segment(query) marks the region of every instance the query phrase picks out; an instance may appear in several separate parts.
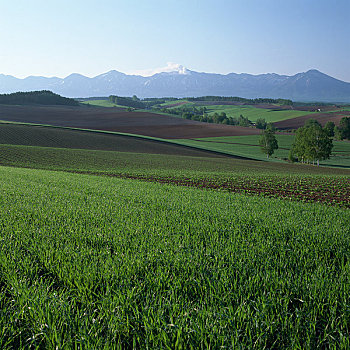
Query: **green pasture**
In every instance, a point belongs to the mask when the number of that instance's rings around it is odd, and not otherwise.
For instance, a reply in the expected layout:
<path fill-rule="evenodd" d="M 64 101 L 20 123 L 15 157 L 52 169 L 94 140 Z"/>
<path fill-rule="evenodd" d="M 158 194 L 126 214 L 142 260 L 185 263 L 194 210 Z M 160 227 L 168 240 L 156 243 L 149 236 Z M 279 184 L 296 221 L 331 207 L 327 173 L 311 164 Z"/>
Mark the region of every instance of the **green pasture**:
<path fill-rule="evenodd" d="M 316 204 L 306 204 L 150 183 L 67 173 L 0 167 L 1 204 L 0 209 L 0 345 L 1 349 L 35 348 L 62 349 L 167 348 L 171 349 L 232 348 L 301 348 L 305 349 L 326 348 L 349 349 L 350 312 L 349 295 L 350 279 L 350 211 Z"/>
<path fill-rule="evenodd" d="M 208 150 L 234 156 L 246 157 L 251 159 L 267 161 L 259 146 L 259 135 L 218 137 L 193 139 L 173 140 L 164 140 L 141 136 L 99 131 L 88 131 L 80 129 L 75 129 L 35 125 L 12 123 L 0 123 L 0 144 L 7 145 L 37 146 L 42 147 L 62 148 L 141 153 L 173 155 L 195 157 L 211 157 L 216 156 L 199 150 Z M 333 141 L 334 146 L 331 159 L 321 162 L 322 165 L 344 167 L 350 167 L 350 143 L 346 141 Z M 278 140 L 279 148 L 269 160 L 273 162 L 286 162 L 291 147 L 295 136 L 291 135 L 275 134 Z M 186 145 L 192 148 L 184 148 L 177 145 Z"/>
<path fill-rule="evenodd" d="M 193 102 L 189 101 L 185 99 L 182 99 L 178 100 L 170 101 L 163 103 L 159 105 L 164 108 L 168 108 L 167 106 L 171 106 L 171 105 L 179 103 L 186 102 L 185 104 L 178 106 L 173 107 L 169 107 L 169 110 L 170 109 L 184 107 L 194 106 L 196 104 Z"/>
<path fill-rule="evenodd" d="M 270 109 L 266 109 L 258 108 L 251 106 L 243 106 L 221 105 L 208 105 L 210 106 L 205 106 L 209 115 L 216 113 L 226 112 L 227 116 L 238 118 L 241 114 L 242 115 L 250 120 L 254 122 L 258 119 L 261 118 L 265 119 L 268 122 L 275 122 L 293 118 L 302 116 L 314 113 L 312 112 L 289 110 L 275 111 Z M 278 109 L 278 107 L 275 108 Z"/>
<path fill-rule="evenodd" d="M 208 138 L 190 139 L 176 140 L 178 143 L 195 147 L 227 153 L 228 154 L 241 156 L 261 160 L 266 160 L 266 155 L 263 154 L 259 146 L 259 135 L 252 135 L 248 136 L 233 136 Z M 321 161 L 320 165 L 331 166 L 350 167 L 350 142 L 346 141 L 333 141 L 334 146 L 330 160 Z M 275 134 L 278 141 L 279 149 L 268 159 L 271 161 L 284 161 L 287 159 L 295 137 L 294 135 L 289 135 Z"/>
<path fill-rule="evenodd" d="M 113 103 L 108 100 L 89 100 L 85 101 L 79 102 L 85 105 L 95 106 L 98 107 L 112 107 L 127 108 L 124 106 L 120 106 Z"/>
<path fill-rule="evenodd" d="M 297 175 L 350 175 L 349 170 L 344 168 L 318 167 L 299 164 L 290 164 L 286 162 L 273 162 L 223 157 L 207 157 L 166 154 L 156 154 L 80 149 L 76 149 L 30 146 L 11 145 L 0 145 L 0 165 L 41 169 L 113 175 L 124 175 L 168 176 L 202 178 L 224 177 L 228 179 L 232 177 L 251 175 L 255 176 L 270 175 L 292 176 Z"/>

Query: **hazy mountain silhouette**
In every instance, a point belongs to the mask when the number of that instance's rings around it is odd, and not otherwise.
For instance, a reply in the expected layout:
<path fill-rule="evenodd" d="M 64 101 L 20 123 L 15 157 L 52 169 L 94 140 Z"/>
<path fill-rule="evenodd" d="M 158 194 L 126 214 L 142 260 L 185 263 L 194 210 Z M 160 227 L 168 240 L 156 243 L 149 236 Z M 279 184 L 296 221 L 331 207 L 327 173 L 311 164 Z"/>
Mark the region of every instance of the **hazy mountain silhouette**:
<path fill-rule="evenodd" d="M 125 96 L 131 96 L 135 94 L 140 97 L 163 97 L 167 96 L 176 97 L 213 95 L 232 96 L 238 96 L 248 98 L 266 97 L 277 98 L 286 98 L 298 101 L 315 101 L 350 102 L 350 83 L 336 79 L 316 70 L 311 70 L 291 76 L 274 74 L 274 73 L 256 75 L 231 73 L 226 75 L 209 73 L 203 73 L 192 71 L 180 66 L 181 69 L 171 72 L 161 72 L 148 77 L 137 75 L 129 75 L 114 70 L 91 78 L 75 73 L 64 78 L 28 77 L 24 79 L 19 79 L 12 76 L 0 74 L 0 93 L 8 93 L 20 91 L 49 90 L 67 97 L 84 97 L 116 95 Z"/>

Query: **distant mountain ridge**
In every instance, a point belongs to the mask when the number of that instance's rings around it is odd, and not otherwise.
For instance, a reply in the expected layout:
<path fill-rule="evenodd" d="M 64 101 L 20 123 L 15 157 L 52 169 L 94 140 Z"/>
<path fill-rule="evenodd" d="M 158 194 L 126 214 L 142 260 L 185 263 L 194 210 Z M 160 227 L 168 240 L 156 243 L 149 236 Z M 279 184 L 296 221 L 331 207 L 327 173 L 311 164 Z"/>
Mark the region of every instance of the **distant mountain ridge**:
<path fill-rule="evenodd" d="M 49 90 L 66 97 L 84 97 L 118 95 L 123 96 L 129 96 L 136 95 L 141 98 L 148 97 L 193 97 L 209 95 L 232 96 L 238 96 L 248 98 L 280 98 L 291 99 L 295 101 L 344 102 L 350 102 L 350 84 L 327 75 L 315 69 L 289 76 L 272 73 L 256 75 L 241 73 L 217 74 L 191 71 L 180 65 L 178 70 L 171 72 L 162 72 L 147 77 L 139 75 L 130 75 L 113 70 L 95 77 L 91 78 L 75 73 L 63 78 L 54 77 L 50 78 L 31 76 L 23 79 L 19 79 L 8 75 L 0 74 L 0 93 L 9 93 L 21 91 Z"/>

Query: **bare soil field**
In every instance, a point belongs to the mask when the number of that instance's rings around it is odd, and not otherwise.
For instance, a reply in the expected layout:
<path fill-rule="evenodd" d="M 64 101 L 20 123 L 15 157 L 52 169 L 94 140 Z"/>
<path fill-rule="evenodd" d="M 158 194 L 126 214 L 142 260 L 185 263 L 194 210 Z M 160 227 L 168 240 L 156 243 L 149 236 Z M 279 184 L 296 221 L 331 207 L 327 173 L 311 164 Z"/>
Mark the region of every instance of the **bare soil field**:
<path fill-rule="evenodd" d="M 232 136 L 259 135 L 261 131 L 257 129 L 253 128 L 226 125 L 195 122 L 192 122 L 187 124 L 167 125 L 137 126 L 133 127 L 125 126 L 121 126 L 116 128 L 104 129 L 104 130 L 124 132 L 163 138 L 170 139 L 202 138 L 209 137 Z"/>
<path fill-rule="evenodd" d="M 228 156 L 215 152 L 197 149 L 182 145 L 172 144 L 161 140 L 147 139 L 140 136 L 133 136 L 103 133 L 91 131 L 75 130 L 56 127 L 44 126 L 38 126 L 15 124 L 7 124 L 3 123 L 0 128 L 0 144 L 13 145 L 46 147 L 95 150 L 155 154 L 177 155 L 181 156 L 227 158 Z M 244 157 L 235 157 L 242 159 Z"/>
<path fill-rule="evenodd" d="M 340 109 L 339 107 L 333 106 L 316 106 L 318 105 L 310 106 L 300 106 L 280 105 L 280 106 L 272 104 L 266 104 L 261 104 L 251 105 L 256 108 L 278 110 L 293 110 L 310 112 L 314 112 L 320 110 L 320 112 L 336 111 Z"/>
<path fill-rule="evenodd" d="M 205 123 L 198 122 L 175 117 L 146 112 L 126 112 L 122 109 L 116 108 L 71 107 L 44 106 L 18 106 L 0 105 L 0 120 L 26 123 L 47 124 L 56 126 L 60 126 L 130 133 L 162 138 L 192 138 L 205 137 L 228 136 L 251 135 L 260 134 L 259 130 L 252 128 Z"/>
<path fill-rule="evenodd" d="M 314 119 L 318 121 L 323 126 L 329 121 L 334 122 L 338 126 L 340 121 L 344 116 L 350 116 L 350 111 L 338 111 L 340 112 L 328 113 L 317 113 L 303 116 L 286 120 L 275 122 L 274 125 L 279 129 L 283 130 L 292 129 L 296 129 L 303 126 L 306 120 L 310 119 Z"/>

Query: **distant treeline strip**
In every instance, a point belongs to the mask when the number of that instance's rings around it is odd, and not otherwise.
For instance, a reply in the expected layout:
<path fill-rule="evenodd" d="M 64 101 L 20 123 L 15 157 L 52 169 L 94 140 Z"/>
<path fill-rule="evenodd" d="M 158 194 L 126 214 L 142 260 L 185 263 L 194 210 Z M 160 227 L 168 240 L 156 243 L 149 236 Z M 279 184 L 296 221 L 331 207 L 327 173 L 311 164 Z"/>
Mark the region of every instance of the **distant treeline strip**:
<path fill-rule="evenodd" d="M 263 103 L 274 104 L 289 105 L 293 105 L 293 101 L 288 99 L 282 99 L 262 98 L 250 99 L 239 97 L 216 96 L 203 96 L 201 97 L 192 97 L 187 99 L 190 101 L 222 101 L 239 102 L 253 104 L 259 104 Z"/>
<path fill-rule="evenodd" d="M 112 95 L 110 96 L 109 97 L 109 101 L 116 104 L 116 105 L 128 107 L 137 108 L 145 108 L 146 106 L 146 104 L 140 101 L 136 96 L 130 97 L 124 97 Z"/>
<path fill-rule="evenodd" d="M 59 105 L 78 106 L 79 102 L 71 98 L 66 98 L 47 90 L 40 91 L 19 92 L 8 94 L 0 94 L 0 104 L 20 105 L 24 104 L 25 105 Z"/>
<path fill-rule="evenodd" d="M 174 98 L 170 97 L 166 98 L 146 98 L 142 100 L 135 95 L 132 97 L 124 97 L 113 95 L 109 96 L 109 101 L 118 105 L 127 107 L 138 108 L 150 108 L 157 105 L 167 102 L 182 100 L 184 100 L 180 98 Z M 282 99 L 262 98 L 250 99 L 239 97 L 215 96 L 203 96 L 201 97 L 190 97 L 185 99 L 188 101 L 218 101 L 216 102 L 224 101 L 237 102 L 249 104 L 260 104 L 265 103 L 272 104 L 289 105 L 293 105 L 293 100 Z"/>

